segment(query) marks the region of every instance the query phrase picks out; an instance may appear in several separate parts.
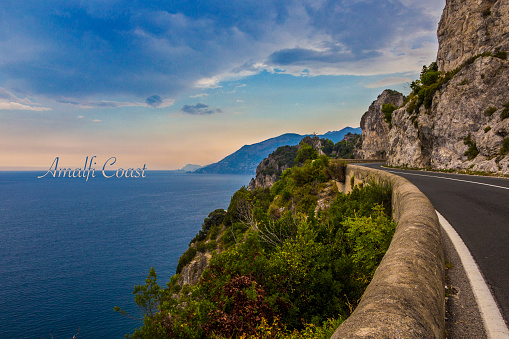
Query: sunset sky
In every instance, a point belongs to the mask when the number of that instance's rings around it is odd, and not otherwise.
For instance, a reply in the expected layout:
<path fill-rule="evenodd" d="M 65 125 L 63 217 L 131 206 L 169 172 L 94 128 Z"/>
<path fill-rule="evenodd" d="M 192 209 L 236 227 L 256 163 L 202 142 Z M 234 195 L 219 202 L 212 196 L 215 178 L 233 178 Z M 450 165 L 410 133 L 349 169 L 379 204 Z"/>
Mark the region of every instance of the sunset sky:
<path fill-rule="evenodd" d="M 188 163 L 204 165 L 215 162 L 243 146 L 285 133 L 323 133 L 349 126 L 358 128 L 360 118 L 374 99 L 387 87 L 409 93 L 408 83 L 416 79 L 423 65 L 435 60 L 437 49 L 436 29 L 446 0 L 241 1 L 163 1 L 73 0 L 49 1 L 3 0 L 0 5 L 0 170 L 47 169 L 57 155 L 62 165 L 81 166 L 87 156 L 96 155 L 101 161 L 115 155 L 120 166 L 129 167 L 147 165 L 147 169 L 177 169 Z"/>

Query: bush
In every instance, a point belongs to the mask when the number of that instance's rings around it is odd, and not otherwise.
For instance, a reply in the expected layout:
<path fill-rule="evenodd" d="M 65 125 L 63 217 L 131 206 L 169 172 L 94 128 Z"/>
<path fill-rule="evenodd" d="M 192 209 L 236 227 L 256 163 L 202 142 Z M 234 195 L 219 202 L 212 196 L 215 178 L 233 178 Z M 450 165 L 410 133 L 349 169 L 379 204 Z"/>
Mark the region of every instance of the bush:
<path fill-rule="evenodd" d="M 192 247 L 189 247 L 179 259 L 178 265 L 176 270 L 176 274 L 177 274 L 181 273 L 182 269 L 193 260 L 197 252 L 196 248 Z"/>
<path fill-rule="evenodd" d="M 501 111 L 500 119 L 503 120 L 509 117 L 509 102 L 508 102 L 503 105 L 504 108 L 502 112 Z"/>
<path fill-rule="evenodd" d="M 505 51 L 499 51 L 494 54 L 493 53 L 493 57 L 499 58 L 505 60 L 507 59 L 507 52 Z"/>
<path fill-rule="evenodd" d="M 484 130 L 485 133 L 489 132 L 491 129 L 490 125 L 489 127 L 488 125 Z"/>
<path fill-rule="evenodd" d="M 472 160 L 479 154 L 479 150 L 477 148 L 476 143 L 472 140 L 471 135 L 470 133 L 464 140 L 464 144 L 468 146 L 469 146 L 468 150 L 463 154 L 468 157 L 468 160 Z"/>
<path fill-rule="evenodd" d="M 505 138 L 503 142 L 503 144 L 500 150 L 500 155 L 505 155 L 509 153 L 509 138 Z"/>
<path fill-rule="evenodd" d="M 484 113 L 486 116 L 490 116 L 497 111 L 497 108 L 492 106 L 490 106 L 490 107 L 486 109 Z"/>
<path fill-rule="evenodd" d="M 318 156 L 318 152 L 310 145 L 304 142 L 301 142 L 297 155 L 295 159 L 295 163 L 303 164 L 304 163 L 308 160 L 312 160 L 317 158 Z"/>
<path fill-rule="evenodd" d="M 391 103 L 384 103 L 382 106 L 381 112 L 384 114 L 384 119 L 389 125 L 391 129 L 392 127 L 392 114 L 397 108 L 396 106 Z"/>

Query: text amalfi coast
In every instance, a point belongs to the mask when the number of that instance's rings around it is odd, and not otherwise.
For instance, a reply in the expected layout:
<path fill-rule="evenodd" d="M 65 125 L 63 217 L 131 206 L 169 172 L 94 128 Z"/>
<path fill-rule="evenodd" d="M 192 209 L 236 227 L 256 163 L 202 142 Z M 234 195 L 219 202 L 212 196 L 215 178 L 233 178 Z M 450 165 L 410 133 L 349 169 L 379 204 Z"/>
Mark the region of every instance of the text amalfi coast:
<path fill-rule="evenodd" d="M 66 178 L 64 177 L 73 178 L 86 178 L 86 182 L 90 177 L 94 178 L 96 177 L 96 168 L 91 166 L 97 165 L 97 162 L 93 160 L 98 157 L 94 156 L 90 157 L 86 156 L 85 163 L 83 168 L 77 168 L 73 170 L 72 168 L 58 168 L 59 157 L 56 157 L 49 169 L 44 175 L 36 177 L 39 179 L 48 175 L 57 178 Z M 101 170 L 97 170 L 99 172 L 106 178 L 145 178 L 146 164 L 144 164 L 142 168 L 129 168 L 125 170 L 123 168 L 113 169 L 108 166 L 113 166 L 117 161 L 116 157 L 111 157 L 104 162 Z"/>

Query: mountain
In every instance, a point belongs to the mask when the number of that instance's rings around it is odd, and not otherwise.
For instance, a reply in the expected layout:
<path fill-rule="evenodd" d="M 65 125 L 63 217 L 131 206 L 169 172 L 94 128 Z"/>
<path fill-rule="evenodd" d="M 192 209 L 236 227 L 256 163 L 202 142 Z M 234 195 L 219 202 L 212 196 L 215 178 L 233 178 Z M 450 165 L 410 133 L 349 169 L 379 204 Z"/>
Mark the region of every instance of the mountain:
<path fill-rule="evenodd" d="M 365 119 L 362 124 L 364 153 L 385 152 L 388 165 L 445 170 L 459 170 L 488 172 L 509 175 L 509 38 L 509 1 L 447 0 L 438 28 L 439 47 L 436 61 L 422 68 L 420 79 L 410 85 L 412 92 L 398 109 L 394 106 L 383 115 L 383 107 L 377 106 L 373 119 Z M 377 127 L 385 124 L 386 128 L 382 129 Z M 371 129 L 377 133 L 367 133 Z"/>
<path fill-rule="evenodd" d="M 203 167 L 204 166 L 192 164 L 188 164 L 183 167 L 183 168 L 175 170 L 172 170 L 172 172 L 186 173 L 190 172 L 194 172 L 199 169 Z"/>
<path fill-rule="evenodd" d="M 257 165 L 270 154 L 275 151 L 278 147 L 287 145 L 290 146 L 297 145 L 302 139 L 309 135 L 303 135 L 292 133 L 288 133 L 276 137 L 265 140 L 261 142 L 250 145 L 246 145 L 235 152 L 229 155 L 220 161 L 216 163 L 205 166 L 195 171 L 195 173 L 237 174 L 255 174 Z M 361 133 L 361 128 L 356 128 L 347 127 L 339 131 L 331 131 L 317 137 L 329 139 L 335 143 L 342 140 L 347 133 Z"/>
<path fill-rule="evenodd" d="M 178 171 L 190 172 L 194 172 L 199 169 L 203 167 L 201 165 L 189 164 L 188 164 L 181 169 Z"/>

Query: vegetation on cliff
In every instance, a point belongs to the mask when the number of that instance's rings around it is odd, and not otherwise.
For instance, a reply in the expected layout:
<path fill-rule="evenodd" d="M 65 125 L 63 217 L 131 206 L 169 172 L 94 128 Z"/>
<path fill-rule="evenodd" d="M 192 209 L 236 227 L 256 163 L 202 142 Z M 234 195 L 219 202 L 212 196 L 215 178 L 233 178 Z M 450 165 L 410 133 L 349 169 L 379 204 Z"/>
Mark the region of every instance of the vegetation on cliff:
<path fill-rule="evenodd" d="M 155 272 L 151 269 L 145 285 L 135 287 L 135 301 L 144 311 L 144 324 L 128 338 L 233 338 L 237 337 L 294 338 L 330 337 L 342 319 L 352 312 L 390 243 L 395 226 L 391 219 L 390 188 L 373 185 L 361 188 L 356 186 L 350 194 L 339 193 L 336 184 L 338 179 L 344 181 L 344 164 L 322 155 L 313 160 L 315 154 L 311 152 L 302 165 L 286 170 L 272 188 L 258 188 L 250 191 L 243 187 L 233 195 L 227 211 L 217 210 L 211 213 L 179 263 L 179 267 L 190 260 L 200 248 L 204 249 L 214 242 L 212 256 L 198 283 L 194 286 L 178 284 L 179 269 L 164 288 L 157 285 Z"/>

